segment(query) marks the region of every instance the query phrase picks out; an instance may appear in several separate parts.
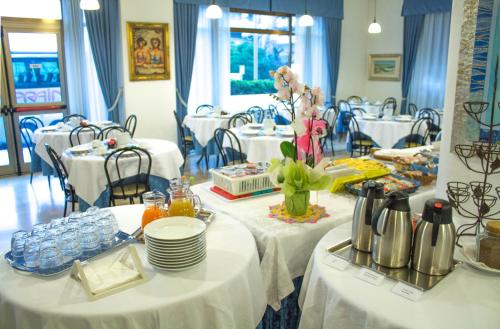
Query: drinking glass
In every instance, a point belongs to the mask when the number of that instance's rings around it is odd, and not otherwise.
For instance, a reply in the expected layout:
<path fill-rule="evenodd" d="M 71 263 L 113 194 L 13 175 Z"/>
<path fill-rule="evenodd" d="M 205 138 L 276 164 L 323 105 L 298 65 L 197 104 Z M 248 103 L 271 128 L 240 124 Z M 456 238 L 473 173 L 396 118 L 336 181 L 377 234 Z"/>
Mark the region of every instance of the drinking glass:
<path fill-rule="evenodd" d="M 11 239 L 11 250 L 14 249 L 14 241 L 17 239 L 22 238 L 27 238 L 25 237 L 29 236 L 29 232 L 28 232 L 24 230 L 20 230 L 13 233 Z"/>
<path fill-rule="evenodd" d="M 53 227 L 46 230 L 45 233 L 44 240 L 48 240 L 53 239 L 57 241 L 58 241 L 64 229 L 64 228 L 62 225 L 58 227 Z"/>
<path fill-rule="evenodd" d="M 58 246 L 56 241 L 52 239 L 53 240 L 48 240 L 44 241 L 40 244 L 39 261 L 39 268 L 41 273 L 45 274 L 49 274 L 54 273 L 59 271 L 61 266 L 63 263 L 63 256 Z M 46 243 L 50 241 L 52 243 Z"/>
<path fill-rule="evenodd" d="M 83 254 L 83 255 L 88 256 L 92 256 L 98 254 L 100 250 L 100 241 L 99 232 L 97 226 L 93 224 L 86 224 L 80 228 L 80 242 Z"/>
<path fill-rule="evenodd" d="M 43 238 L 45 236 L 47 228 L 49 227 L 49 224 L 40 223 L 33 226 L 31 233 L 31 235 L 37 235 L 42 237 Z"/>
<path fill-rule="evenodd" d="M 29 235 L 28 232 L 22 231 L 18 231 L 13 234 L 11 242 L 11 252 L 14 262 L 21 262 L 23 259 L 24 255 L 24 246 L 26 239 Z"/>
<path fill-rule="evenodd" d="M 70 231 L 74 231 L 77 235 L 79 232 L 80 226 L 78 222 L 74 221 L 70 221 L 72 222 L 68 222 L 65 226 L 64 224 L 64 232 Z"/>
<path fill-rule="evenodd" d="M 61 251 L 65 262 L 75 259 L 81 256 L 82 252 L 78 231 L 72 230 L 66 230 L 61 237 Z"/>
<path fill-rule="evenodd" d="M 39 265 L 39 255 L 40 245 L 42 241 L 41 236 L 33 235 L 26 238 L 24 248 L 24 254 L 23 252 L 24 258 L 25 266 L 29 268 L 36 269 Z"/>
<path fill-rule="evenodd" d="M 52 219 L 50 223 L 50 227 L 58 227 L 64 225 L 68 222 L 68 219 L 64 217 L 60 218 L 58 218 Z"/>
<path fill-rule="evenodd" d="M 94 206 L 90 207 L 84 212 L 88 215 L 94 215 L 98 213 L 100 209 L 101 208 L 95 207 L 97 206 Z"/>
<path fill-rule="evenodd" d="M 101 219 L 98 223 L 99 232 L 100 236 L 101 247 L 104 249 L 107 249 L 111 247 L 114 241 L 115 235 L 114 227 L 113 224 L 113 220 L 110 218 L 106 217 Z"/>

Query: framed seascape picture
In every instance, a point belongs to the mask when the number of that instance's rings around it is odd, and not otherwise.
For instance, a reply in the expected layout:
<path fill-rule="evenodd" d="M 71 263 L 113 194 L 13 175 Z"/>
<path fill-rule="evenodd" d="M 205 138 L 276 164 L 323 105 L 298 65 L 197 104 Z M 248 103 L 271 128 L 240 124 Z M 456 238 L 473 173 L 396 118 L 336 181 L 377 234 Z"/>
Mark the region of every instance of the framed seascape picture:
<path fill-rule="evenodd" d="M 401 55 L 397 54 L 370 54 L 369 57 L 369 61 L 368 65 L 369 69 L 368 80 L 374 80 L 399 81 L 401 77 Z"/>
<path fill-rule="evenodd" d="M 128 58 L 129 62 L 129 76 L 131 81 L 146 80 L 170 80 L 169 45 L 168 24 L 160 23 L 147 23 L 127 22 L 127 29 L 129 54 Z"/>

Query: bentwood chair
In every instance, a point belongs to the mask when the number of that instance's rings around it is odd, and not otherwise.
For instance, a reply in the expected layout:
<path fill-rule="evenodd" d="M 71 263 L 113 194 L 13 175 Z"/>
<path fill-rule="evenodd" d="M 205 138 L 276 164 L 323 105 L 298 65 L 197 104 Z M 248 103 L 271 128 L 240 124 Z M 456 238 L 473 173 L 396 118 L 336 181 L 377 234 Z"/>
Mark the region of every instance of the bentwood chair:
<path fill-rule="evenodd" d="M 117 126 L 110 126 L 112 127 L 107 127 L 101 130 L 97 136 L 97 139 L 103 140 L 114 137 L 118 134 L 128 133 L 132 139 L 132 134 L 130 131 L 123 127 Z"/>
<path fill-rule="evenodd" d="M 173 111 L 180 137 L 181 137 L 181 149 L 184 159 L 183 169 L 185 166 L 188 151 L 189 151 L 195 148 L 193 137 L 189 134 L 191 133 L 186 133 L 187 130 L 189 132 L 188 128 L 184 128 L 176 111 Z"/>
<path fill-rule="evenodd" d="M 127 118 L 124 125 L 124 128 L 130 133 L 131 137 L 133 137 L 135 133 L 137 123 L 137 119 L 136 115 L 132 114 L 127 117 Z"/>
<path fill-rule="evenodd" d="M 407 148 L 422 146 L 426 145 L 430 137 L 430 129 L 432 125 L 432 119 L 425 117 L 427 118 L 422 118 L 417 120 L 413 125 L 411 129 L 410 135 L 405 136 L 405 143 L 404 147 Z"/>
<path fill-rule="evenodd" d="M 240 127 L 246 124 L 251 123 L 253 122 L 253 118 L 250 114 L 246 113 L 237 113 L 232 116 L 229 120 L 228 125 L 229 128 L 233 128 Z"/>
<path fill-rule="evenodd" d="M 431 108 L 423 108 L 419 110 L 417 115 L 417 119 L 424 118 L 429 118 L 433 121 L 430 127 L 430 139 L 433 143 L 435 141 L 437 136 L 441 130 L 440 126 L 441 122 L 441 118 L 438 112 L 435 110 Z"/>
<path fill-rule="evenodd" d="M 394 99 L 394 101 L 390 100 L 388 102 L 386 98 L 386 100 L 383 104 L 379 114 L 379 117 L 382 117 L 384 114 L 386 109 L 388 109 L 392 108 L 392 115 L 394 116 L 395 114 L 397 105 L 395 99 L 391 97 L 390 99 Z"/>
<path fill-rule="evenodd" d="M 335 155 L 334 144 L 334 140 L 336 137 L 336 132 L 337 122 L 339 115 L 338 109 L 334 104 L 326 109 L 323 113 L 322 118 L 326 123 L 326 135 L 322 138 L 322 142 L 321 144 L 323 152 L 325 153 L 326 147 L 328 142 L 329 142 L 333 157 Z"/>
<path fill-rule="evenodd" d="M 389 103 L 392 103 L 393 105 L 393 114 L 395 113 L 397 106 L 397 102 L 395 98 L 393 97 L 389 97 L 385 99 L 383 103 L 385 105 Z"/>
<path fill-rule="evenodd" d="M 87 134 L 92 136 L 92 140 L 97 139 L 101 131 L 101 129 L 94 125 L 90 124 L 86 126 L 80 126 L 76 127 L 72 130 L 71 131 L 69 137 L 70 144 L 72 147 L 76 145 L 80 145 L 82 142 L 81 136 L 86 135 L 88 135 Z"/>
<path fill-rule="evenodd" d="M 196 114 L 208 114 L 213 112 L 214 110 L 214 106 L 207 104 L 202 104 L 196 108 Z"/>
<path fill-rule="evenodd" d="M 73 114 L 65 116 L 62 118 L 62 122 L 66 123 L 70 121 L 72 117 L 73 118 L 80 118 L 80 120 L 87 120 L 87 119 L 84 115 L 78 114 Z"/>
<path fill-rule="evenodd" d="M 415 115 L 416 115 L 418 111 L 418 107 L 413 103 L 409 103 L 408 105 L 408 109 L 409 115 L 412 115 L 410 116 L 415 117 Z"/>
<path fill-rule="evenodd" d="M 351 113 L 355 116 L 359 117 L 363 117 L 364 114 L 366 114 L 366 111 L 362 108 L 357 107 L 354 107 L 351 109 Z"/>
<path fill-rule="evenodd" d="M 351 108 L 350 103 L 344 100 L 339 100 L 338 102 L 338 106 L 339 112 L 351 112 Z"/>
<path fill-rule="evenodd" d="M 265 112 L 263 108 L 259 106 L 252 106 L 245 112 L 248 114 L 252 116 L 252 121 L 258 123 L 262 123 L 264 119 L 265 115 Z"/>
<path fill-rule="evenodd" d="M 64 194 L 65 198 L 64 207 L 64 211 L 63 215 L 65 218 L 67 211 L 67 206 L 68 202 L 71 202 L 71 207 L 72 211 L 75 211 L 75 204 L 77 201 L 77 197 L 74 190 L 73 186 L 68 183 L 68 173 L 66 168 L 64 164 L 61 160 L 61 157 L 56 153 L 54 149 L 47 144 L 45 144 L 45 148 L 47 152 L 52 163 L 54 169 L 59 180 L 60 186 Z"/>
<path fill-rule="evenodd" d="M 365 134 L 360 131 L 359 125 L 354 115 L 350 113 L 346 115 L 345 121 L 348 121 L 348 128 L 351 150 L 351 158 L 356 150 L 359 154 L 360 157 L 369 153 L 371 148 L 375 145 L 371 137 Z"/>
<path fill-rule="evenodd" d="M 223 162 L 223 165 L 226 166 L 230 164 L 234 165 L 244 163 L 246 159 L 246 155 L 242 153 L 241 144 L 237 136 L 233 132 L 228 129 L 222 128 L 217 128 L 214 133 L 214 139 Z"/>
<path fill-rule="evenodd" d="M 22 141 L 22 142 L 28 149 L 31 161 L 30 170 L 30 184 L 32 184 L 33 174 L 35 170 L 34 165 L 33 159 L 35 155 L 35 147 L 36 145 L 33 140 L 34 132 L 38 129 L 44 126 L 43 122 L 37 117 L 33 116 L 29 116 L 24 118 L 20 120 L 19 125 Z M 50 188 L 50 176 L 48 176 L 48 182 Z"/>
<path fill-rule="evenodd" d="M 356 96 L 355 95 L 348 97 L 347 100 L 348 103 L 359 104 L 361 104 L 363 102 L 361 97 L 360 96 Z"/>
<path fill-rule="evenodd" d="M 124 200 L 128 199 L 131 204 L 134 204 L 134 198 L 139 198 L 141 203 L 143 202 L 142 195 L 149 190 L 149 180 L 152 164 L 152 159 L 150 154 L 147 150 L 137 147 L 126 147 L 115 150 L 106 157 L 104 164 L 104 168 L 108 185 L 110 192 L 109 206 L 116 205 L 115 200 L 119 199 Z M 124 177 L 125 171 L 134 173 L 134 176 Z"/>

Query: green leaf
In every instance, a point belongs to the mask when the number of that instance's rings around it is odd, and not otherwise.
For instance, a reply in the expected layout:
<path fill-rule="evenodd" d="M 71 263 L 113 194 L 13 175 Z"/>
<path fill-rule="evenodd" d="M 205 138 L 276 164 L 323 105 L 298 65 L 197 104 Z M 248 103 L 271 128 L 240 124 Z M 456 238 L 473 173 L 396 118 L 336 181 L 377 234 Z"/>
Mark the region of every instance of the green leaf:
<path fill-rule="evenodd" d="M 295 148 L 293 144 L 292 143 L 288 141 L 283 141 L 285 142 L 281 142 L 280 147 L 282 153 L 285 158 L 289 158 L 294 159 L 296 158 Z"/>

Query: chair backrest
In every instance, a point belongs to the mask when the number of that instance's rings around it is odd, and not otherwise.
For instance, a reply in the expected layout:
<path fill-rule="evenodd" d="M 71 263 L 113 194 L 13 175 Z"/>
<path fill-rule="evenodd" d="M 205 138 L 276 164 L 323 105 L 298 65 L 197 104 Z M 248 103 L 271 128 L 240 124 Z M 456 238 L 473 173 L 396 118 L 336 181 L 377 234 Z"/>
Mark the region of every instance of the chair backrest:
<path fill-rule="evenodd" d="M 177 111 L 173 111 L 175 119 L 177 124 L 177 128 L 180 134 L 182 144 L 183 143 L 185 142 L 185 134 L 184 127 L 183 127 L 179 117 Z"/>
<path fill-rule="evenodd" d="M 198 106 L 196 110 L 196 113 L 210 113 L 214 111 L 214 107 L 211 105 L 207 104 L 203 104 L 199 106 Z"/>
<path fill-rule="evenodd" d="M 124 128 L 130 133 L 131 137 L 133 137 L 135 133 L 137 123 L 137 119 L 136 115 L 132 114 L 127 117 L 127 118 L 124 125 Z"/>
<path fill-rule="evenodd" d="M 366 113 L 366 111 L 362 108 L 357 107 L 354 107 L 351 109 L 351 113 L 355 116 L 362 117 L 364 113 L 365 115 Z"/>
<path fill-rule="evenodd" d="M 392 108 L 392 115 L 395 115 L 396 107 L 397 106 L 395 102 L 384 102 L 380 111 L 379 117 L 384 115 L 385 108 L 386 109 Z"/>
<path fill-rule="evenodd" d="M 349 103 L 347 101 L 343 100 L 339 100 L 338 104 L 338 108 L 340 112 L 341 111 L 351 112 L 351 107 Z"/>
<path fill-rule="evenodd" d="M 438 112 L 435 110 L 431 108 L 421 108 L 417 113 L 417 117 L 418 119 L 423 118 L 431 118 L 434 124 L 440 127 L 441 119 L 441 118 Z"/>
<path fill-rule="evenodd" d="M 253 119 L 251 115 L 247 113 L 239 113 L 235 114 L 230 118 L 228 123 L 228 127 L 231 128 L 239 127 L 248 123 L 252 123 Z"/>
<path fill-rule="evenodd" d="M 118 126 L 113 126 L 102 129 L 97 136 L 97 139 L 104 140 L 109 138 L 114 137 L 118 134 L 128 133 L 132 139 L 132 137 L 133 137 L 131 132 L 126 129 L 126 128 Z"/>
<path fill-rule="evenodd" d="M 346 113 L 345 117 L 344 115 L 344 119 L 345 121 L 346 119 L 351 142 L 358 141 L 360 140 L 362 135 L 360 129 L 359 124 L 356 119 L 354 114 L 350 113 Z"/>
<path fill-rule="evenodd" d="M 86 135 L 87 133 L 92 136 L 92 140 L 96 140 L 98 136 L 101 131 L 102 130 L 98 127 L 90 124 L 86 126 L 79 126 L 71 130 L 69 137 L 70 144 L 71 146 L 80 145 L 82 142 L 81 135 Z"/>
<path fill-rule="evenodd" d="M 413 103 L 409 103 L 408 106 L 408 110 L 409 114 L 413 117 L 415 117 L 415 116 L 418 111 L 418 107 Z"/>
<path fill-rule="evenodd" d="M 66 168 L 60 157 L 53 148 L 46 143 L 45 146 L 46 152 L 47 152 L 52 163 L 52 167 L 53 167 L 59 180 L 60 185 L 62 190 L 66 192 L 66 184 L 68 176 L 68 173 Z"/>
<path fill-rule="evenodd" d="M 80 114 L 72 114 L 70 115 L 65 116 L 62 118 L 62 122 L 66 123 L 72 119 L 70 118 L 81 118 L 79 119 L 84 120 L 88 119 L 84 116 Z"/>
<path fill-rule="evenodd" d="M 265 113 L 262 107 L 258 106 L 252 106 L 245 112 L 250 115 L 251 115 L 253 119 L 252 121 L 258 123 L 262 123 L 265 115 Z"/>
<path fill-rule="evenodd" d="M 267 110 L 264 111 L 267 113 L 268 113 L 270 117 L 274 119 L 278 114 L 278 111 L 275 105 L 269 104 Z"/>
<path fill-rule="evenodd" d="M 349 97 L 348 96 L 347 101 L 348 103 L 361 104 L 363 102 L 361 97 L 359 96 L 354 95 Z"/>
<path fill-rule="evenodd" d="M 38 117 L 30 116 L 24 118 L 20 120 L 19 125 L 21 136 L 23 142 L 27 147 L 31 155 L 33 153 L 34 149 L 33 135 L 35 131 L 39 128 L 44 127 L 43 123 Z"/>
<path fill-rule="evenodd" d="M 336 126 L 339 114 L 339 112 L 338 108 L 334 105 L 328 107 L 323 113 L 322 117 L 328 124 L 329 129 L 328 130 L 329 132 L 333 131 L 334 127 Z"/>
<path fill-rule="evenodd" d="M 428 117 L 424 117 L 419 119 L 415 121 L 411 128 L 410 135 L 406 136 L 405 142 L 409 144 L 416 144 L 414 146 L 423 146 L 427 144 L 427 141 L 430 137 L 430 130 L 433 124 L 432 119 Z"/>
<path fill-rule="evenodd" d="M 387 107 L 385 106 L 388 104 L 392 104 L 393 114 L 394 115 L 396 111 L 397 107 L 397 102 L 395 98 L 393 97 L 389 97 L 385 99 L 383 105 L 382 112 L 383 114 L 383 109 Z"/>
<path fill-rule="evenodd" d="M 152 159 L 150 154 L 147 150 L 137 147 L 126 147 L 115 150 L 106 157 L 104 164 L 104 168 L 108 185 L 113 193 L 117 190 L 121 191 L 122 198 L 125 198 L 126 193 L 125 189 L 130 190 L 130 186 L 135 187 L 135 196 L 139 196 L 140 191 L 149 190 L 149 180 L 152 164 Z"/>
<path fill-rule="evenodd" d="M 217 146 L 219 152 L 222 158 L 224 166 L 231 164 L 244 163 L 243 155 L 240 142 L 237 136 L 233 132 L 228 129 L 219 128 L 214 131 L 214 139 Z M 239 158 L 239 162 L 235 161 Z M 227 140 L 227 142 L 224 141 Z"/>

